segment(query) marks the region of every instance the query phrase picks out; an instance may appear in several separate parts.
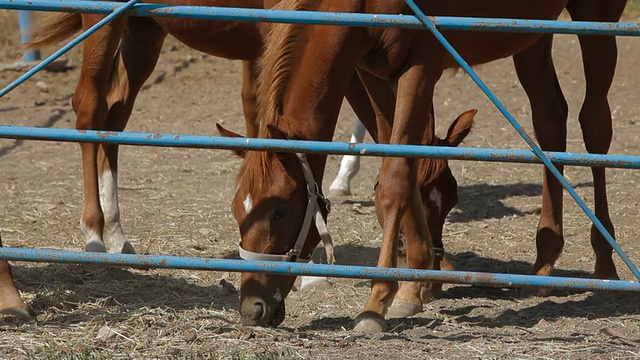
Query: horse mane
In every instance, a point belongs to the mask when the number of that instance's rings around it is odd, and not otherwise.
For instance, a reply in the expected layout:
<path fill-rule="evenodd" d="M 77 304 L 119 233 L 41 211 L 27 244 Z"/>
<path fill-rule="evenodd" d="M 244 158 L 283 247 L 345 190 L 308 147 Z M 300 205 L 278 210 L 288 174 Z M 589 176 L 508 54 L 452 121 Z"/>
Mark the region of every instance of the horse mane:
<path fill-rule="evenodd" d="M 437 179 L 447 167 L 448 163 L 446 159 L 434 158 L 419 158 L 417 164 L 418 169 L 417 172 L 419 182 L 424 185 L 428 185 Z M 428 126 L 423 137 L 422 144 L 437 146 L 450 146 L 446 141 L 440 138 Z M 433 121 L 433 118 L 429 119 Z"/>
<path fill-rule="evenodd" d="M 283 109 L 283 99 L 287 84 L 290 78 L 294 50 L 296 46 L 300 26 L 294 24 L 276 23 L 268 25 L 268 33 L 266 37 L 263 55 L 259 64 L 260 72 L 258 83 L 258 123 L 259 127 L 258 136 L 262 138 L 269 138 L 271 133 L 270 126 L 286 126 L 285 122 L 280 122 Z M 263 151 L 249 151 L 246 155 L 237 177 L 237 183 L 248 187 L 249 192 L 264 190 L 269 184 L 273 169 L 270 165 L 270 159 L 274 154 Z M 311 0 L 282 0 L 272 9 L 287 10 L 302 10 Z M 286 128 L 283 130 L 279 127 L 286 134 Z"/>
<path fill-rule="evenodd" d="M 430 184 L 438 178 L 447 167 L 448 164 L 446 159 L 440 159 L 422 158 L 418 160 L 418 177 L 420 185 L 426 185 Z"/>

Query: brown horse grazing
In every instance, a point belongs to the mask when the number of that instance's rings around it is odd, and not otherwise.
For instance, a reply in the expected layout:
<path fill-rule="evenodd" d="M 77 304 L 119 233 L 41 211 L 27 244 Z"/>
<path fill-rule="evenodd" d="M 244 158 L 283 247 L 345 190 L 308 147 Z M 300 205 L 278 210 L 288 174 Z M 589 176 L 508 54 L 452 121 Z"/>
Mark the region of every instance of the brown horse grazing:
<path fill-rule="evenodd" d="M 253 137 L 257 136 L 256 119 L 256 96 L 257 60 L 262 54 L 264 25 L 259 23 L 196 20 L 171 18 L 149 18 L 121 16 L 88 38 L 83 44 L 83 59 L 79 82 L 74 93 L 72 102 L 76 117 L 76 129 L 84 129 L 120 131 L 124 129 L 130 117 L 137 94 L 154 69 L 166 35 L 170 34 L 192 48 L 219 57 L 243 60 L 243 79 L 242 92 L 243 108 L 248 136 Z M 118 146 L 113 144 L 100 144 L 82 143 L 81 147 L 84 181 L 84 205 L 81 221 L 81 227 L 86 236 L 86 251 L 105 252 L 108 246 L 110 252 L 135 253 L 134 249 L 125 236 L 121 226 L 117 189 L 117 170 Z M 35 47 L 58 42 L 97 23 L 104 16 L 91 14 L 64 14 L 38 30 L 30 46 Z M 353 80 L 346 95 L 357 115 L 366 124 L 375 139 L 375 115 L 369 103 L 368 97 L 357 76 L 349 76 Z M 231 2 L 222 0 L 152 0 L 153 3 L 193 5 L 228 6 L 251 8 L 272 7 L 279 0 L 240 0 Z"/>
<path fill-rule="evenodd" d="M 356 66 L 360 73 L 387 80 L 397 86 L 396 102 L 389 133 L 379 132 L 379 141 L 395 144 L 420 144 L 424 134 L 434 143 L 434 122 L 430 115 L 434 87 L 444 70 L 458 65 L 431 34 L 425 31 L 395 29 L 276 25 L 270 32 L 264 57 L 259 94 L 260 138 L 332 140 L 340 104 L 348 85 L 349 76 Z M 239 173 L 233 208 L 242 238 L 240 251 L 263 254 L 294 260 L 308 258 L 319 241 L 317 229 L 308 226 L 308 207 L 325 208 L 316 203 L 313 182 L 321 186 L 326 157 L 321 155 L 304 156 L 250 152 L 246 156 Z M 550 55 L 551 36 L 517 33 L 473 33 L 449 31 L 444 35 L 470 64 L 474 65 L 513 55 L 519 76 L 531 100 L 537 137 L 545 150 L 563 150 L 566 139 L 566 103 L 560 91 Z M 395 267 L 399 232 L 403 228 L 407 241 L 407 265 L 412 268 L 433 269 L 434 251 L 421 198 L 415 159 L 384 158 L 376 198 L 383 224 L 383 237 L 378 266 Z M 575 20 L 618 20 L 625 1 L 572 0 L 534 1 L 483 0 L 472 2 L 457 0 L 435 0 L 421 3 L 427 15 L 438 15 L 538 19 L 556 19 L 566 6 Z M 611 121 L 606 95 L 613 76 L 616 54 L 615 38 L 582 36 L 580 40 L 585 60 L 587 94 L 580 118 L 587 147 L 590 152 L 606 152 L 610 143 Z M 293 277 L 258 274 L 242 274 L 240 311 L 243 323 L 251 325 L 278 325 L 284 318 L 284 300 L 294 281 Z M 397 281 L 373 281 L 368 301 L 356 319 L 355 331 L 374 332 L 386 329 L 384 317 L 394 297 L 401 304 L 409 304 L 405 315 L 411 315 L 422 308 L 419 283 L 405 282 L 399 291 Z M 549 274 L 562 248 L 561 221 L 561 191 L 546 173 L 542 217 L 537 238 L 538 257 L 532 273 L 543 275 Z M 337 2 L 326 0 L 287 0 L 280 4 L 291 10 L 411 14 L 403 0 L 356 0 Z M 596 277 L 616 277 L 609 244 L 592 231 L 592 240 L 596 254 Z M 596 179 L 596 214 L 609 225 L 604 188 L 604 169 L 593 169 Z M 375 104 L 377 89 L 362 77 Z"/>
<path fill-rule="evenodd" d="M 444 258 L 444 251 L 442 239 L 442 235 L 445 219 L 458 201 L 457 184 L 446 159 L 420 159 L 418 163 L 419 171 L 419 179 L 422 202 L 425 212 L 429 232 L 433 235 L 432 239 L 434 248 L 439 249 L 436 253 L 436 269 L 454 270 L 453 266 Z M 446 137 L 442 139 L 435 137 L 430 145 L 456 147 L 463 141 L 470 132 L 477 110 L 468 110 L 456 118 L 449 128 Z M 253 200 L 250 196 L 241 201 L 234 201 L 232 211 L 237 217 L 252 210 Z M 430 284 L 425 293 L 425 302 L 438 296 L 441 291 L 441 284 Z M 220 124 L 216 124 L 220 135 L 230 137 L 241 137 L 243 136 L 224 128 Z M 381 209 L 376 202 L 376 211 L 380 224 L 382 224 Z M 244 151 L 235 151 L 236 155 L 245 158 L 248 153 Z M 402 304 L 395 304 L 399 307 L 398 311 L 403 311 Z M 386 131 L 383 124 L 377 131 Z M 284 316 L 283 311 L 275 317 Z M 384 118 L 382 114 L 378 114 L 380 119 Z M 282 311 L 285 303 L 282 303 Z M 426 145 L 427 136 L 424 140 Z M 404 250 L 400 249 L 399 254 Z M 377 183 L 375 189 L 378 189 Z M 256 259 L 260 259 L 259 255 Z"/>

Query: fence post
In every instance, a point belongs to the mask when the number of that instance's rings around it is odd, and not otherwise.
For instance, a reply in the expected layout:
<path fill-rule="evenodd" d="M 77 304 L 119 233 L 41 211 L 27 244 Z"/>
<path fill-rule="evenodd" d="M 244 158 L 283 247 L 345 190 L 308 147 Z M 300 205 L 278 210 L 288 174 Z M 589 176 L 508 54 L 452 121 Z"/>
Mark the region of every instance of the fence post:
<path fill-rule="evenodd" d="M 30 11 L 18 11 L 19 22 L 19 26 L 21 35 L 21 40 L 22 46 L 31 40 L 31 35 L 30 31 L 31 27 L 31 12 Z M 26 62 L 34 62 L 40 60 L 40 52 L 37 50 L 33 50 L 26 53 L 22 59 Z"/>

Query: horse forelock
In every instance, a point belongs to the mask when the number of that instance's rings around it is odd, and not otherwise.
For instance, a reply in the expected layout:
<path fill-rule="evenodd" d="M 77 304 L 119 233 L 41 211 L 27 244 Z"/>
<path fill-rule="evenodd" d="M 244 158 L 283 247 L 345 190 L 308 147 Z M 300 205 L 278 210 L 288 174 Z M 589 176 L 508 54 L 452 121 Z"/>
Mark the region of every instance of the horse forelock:
<path fill-rule="evenodd" d="M 263 138 L 270 138 L 271 134 L 268 125 L 274 126 L 284 134 L 294 134 L 289 123 L 281 120 L 283 104 L 283 99 L 290 76 L 294 50 L 296 46 L 299 26 L 292 24 L 278 24 L 270 24 L 260 65 L 260 74 L 258 80 L 258 124 L 259 128 L 258 137 Z M 245 187 L 246 192 L 262 191 L 269 187 L 274 169 L 271 165 L 273 156 L 266 152 L 248 152 L 242 165 L 237 178 L 238 188 Z M 313 0 L 283 0 L 272 8 L 282 10 L 300 10 Z"/>
<path fill-rule="evenodd" d="M 448 165 L 447 160 L 443 159 L 420 159 L 418 169 L 418 178 L 425 184 L 429 184 L 433 182 L 441 175 L 444 170 Z"/>
<path fill-rule="evenodd" d="M 418 178 L 425 184 L 429 184 L 436 180 L 448 166 L 448 162 L 446 159 L 430 158 L 424 158 L 419 160 L 418 165 Z M 438 146 L 446 146 L 445 142 L 439 138 L 427 127 L 423 140 L 423 144 L 426 144 Z"/>

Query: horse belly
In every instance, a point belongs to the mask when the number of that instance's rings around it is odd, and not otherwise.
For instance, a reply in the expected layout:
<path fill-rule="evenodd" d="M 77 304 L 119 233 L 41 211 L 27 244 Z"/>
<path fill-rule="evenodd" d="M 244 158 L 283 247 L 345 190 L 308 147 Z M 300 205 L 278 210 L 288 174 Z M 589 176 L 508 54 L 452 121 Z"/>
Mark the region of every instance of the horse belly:
<path fill-rule="evenodd" d="M 155 18 L 156 22 L 166 31 L 187 46 L 211 55 L 230 59 L 253 60 L 260 56 L 262 51 L 262 37 L 258 23 L 223 21 L 215 21 L 169 18 Z M 153 3 L 198 6 L 213 6 L 247 8 L 263 8 L 264 0 L 148 0 Z"/>
<path fill-rule="evenodd" d="M 529 19 L 548 20 L 557 19 L 567 4 L 568 0 L 520 0 L 516 1 L 510 0 L 433 0 L 425 3 L 424 9 L 427 14 L 432 15 L 471 17 L 502 18 Z M 507 57 L 523 50 L 534 43 L 542 35 L 536 34 L 485 32 L 467 32 L 454 31 L 445 32 L 445 36 L 462 56 L 472 65 L 483 64 L 501 58 Z M 445 57 L 445 68 L 458 66 L 452 57 Z"/>
<path fill-rule="evenodd" d="M 262 37 L 257 23 L 246 23 L 223 21 L 187 20 L 167 19 L 156 19 L 159 25 L 167 32 L 186 45 L 199 51 L 215 56 L 229 59 L 248 60 L 252 60 L 258 58 L 262 52 Z"/>
<path fill-rule="evenodd" d="M 488 33 L 458 33 L 454 34 L 445 34 L 446 38 L 459 53 L 468 64 L 473 65 L 484 64 L 499 59 L 511 56 L 527 48 L 537 41 L 543 35 L 537 34 Z M 444 59 L 443 69 L 459 67 L 459 65 L 448 52 Z"/>
<path fill-rule="evenodd" d="M 360 66 L 382 78 L 386 78 L 402 66 L 409 47 L 428 46 L 431 50 L 426 52 L 430 57 L 437 58 L 445 69 L 459 66 L 457 62 L 438 44 L 429 31 L 425 30 L 416 31 L 412 30 L 368 29 L 367 32 L 371 47 Z M 418 4 L 428 16 L 444 16 L 531 19 L 549 20 L 558 18 L 569 0 L 472 0 L 429 0 Z M 447 39 L 469 64 L 476 65 L 511 56 L 527 48 L 540 38 L 540 34 L 489 32 L 445 31 L 443 33 Z M 372 13 L 407 14 L 413 13 L 402 0 L 367 0 L 367 11 Z M 422 36 L 432 38 L 425 41 Z"/>

